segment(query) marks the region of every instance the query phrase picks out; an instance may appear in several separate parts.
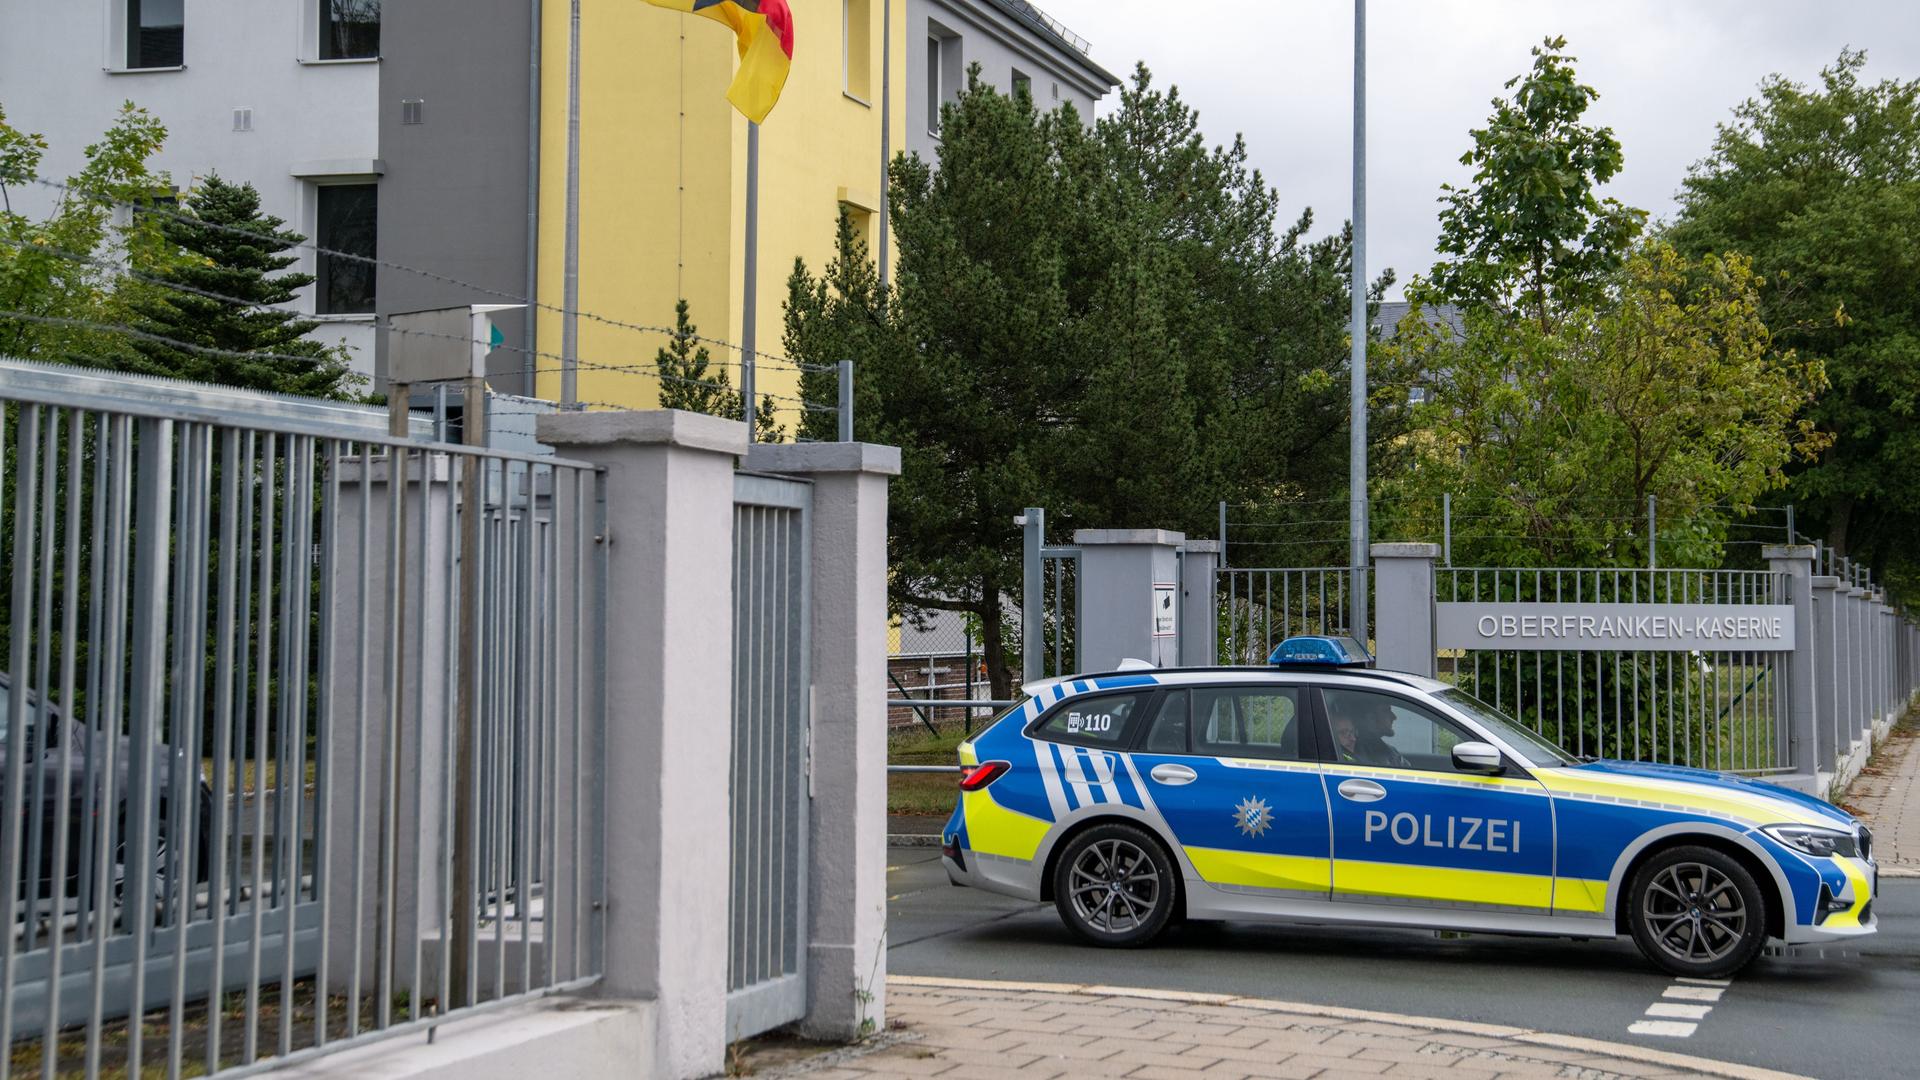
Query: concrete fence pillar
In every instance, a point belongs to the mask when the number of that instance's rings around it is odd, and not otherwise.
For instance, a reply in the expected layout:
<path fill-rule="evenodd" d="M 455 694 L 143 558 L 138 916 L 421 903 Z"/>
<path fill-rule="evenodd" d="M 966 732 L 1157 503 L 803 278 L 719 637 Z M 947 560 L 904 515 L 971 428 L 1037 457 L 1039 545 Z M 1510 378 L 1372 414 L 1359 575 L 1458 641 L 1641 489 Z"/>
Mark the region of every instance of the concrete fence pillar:
<path fill-rule="evenodd" d="M 733 473 L 748 444 L 744 423 L 670 409 L 635 412 L 558 413 L 537 417 L 537 437 L 563 455 L 603 465 L 606 469 L 605 736 L 605 908 L 603 995 L 656 1000 L 655 1060 L 633 1063 L 636 1076 L 685 1077 L 718 1074 L 725 1064 L 730 836 L 729 770 L 731 753 Z"/>
<path fill-rule="evenodd" d="M 1795 649 L 1785 657 L 1786 691 L 1777 716 L 1776 738 L 1784 740 L 1793 772 L 1784 782 L 1810 792 L 1819 791 L 1820 752 L 1815 701 L 1817 687 L 1815 638 L 1812 632 L 1812 570 L 1815 548 L 1802 545 L 1766 545 L 1761 551 L 1771 570 L 1784 578 L 1786 601 L 1794 611 Z"/>
<path fill-rule="evenodd" d="M 1840 717 L 1840 702 L 1836 680 L 1836 591 L 1838 578 L 1826 575 L 1811 575 L 1808 580 L 1810 603 L 1810 624 L 1804 632 L 1804 646 L 1811 650 L 1814 715 L 1817 727 L 1817 746 L 1816 769 L 1827 775 L 1829 784 L 1848 748 Z"/>
<path fill-rule="evenodd" d="M 811 565 L 812 794 L 808 908 L 807 1009 L 800 1028 L 808 1037 L 846 1041 L 884 1028 L 886 907 L 887 609 L 887 507 L 889 478 L 900 473 L 899 448 L 856 443 L 756 444 L 746 460 L 750 470 L 792 474 L 813 482 Z"/>
<path fill-rule="evenodd" d="M 1181 606 L 1178 629 L 1178 664 L 1190 667 L 1214 666 L 1218 661 L 1218 604 L 1215 578 L 1224 544 L 1216 540 L 1189 540 L 1183 545 L 1179 562 Z"/>
<path fill-rule="evenodd" d="M 1088 671 L 1110 671 L 1126 658 L 1140 659 L 1162 667 L 1180 664 L 1179 634 L 1181 613 L 1178 550 L 1187 542 L 1184 534 L 1162 530 L 1078 530 L 1073 542 L 1082 549 L 1079 588 L 1082 620 L 1078 629 L 1081 666 Z"/>
<path fill-rule="evenodd" d="M 1376 662 L 1380 668 L 1434 677 L 1436 671 L 1435 626 L 1435 560 L 1440 556 L 1440 545 L 1425 543 L 1378 543 L 1371 546 L 1374 579 Z"/>

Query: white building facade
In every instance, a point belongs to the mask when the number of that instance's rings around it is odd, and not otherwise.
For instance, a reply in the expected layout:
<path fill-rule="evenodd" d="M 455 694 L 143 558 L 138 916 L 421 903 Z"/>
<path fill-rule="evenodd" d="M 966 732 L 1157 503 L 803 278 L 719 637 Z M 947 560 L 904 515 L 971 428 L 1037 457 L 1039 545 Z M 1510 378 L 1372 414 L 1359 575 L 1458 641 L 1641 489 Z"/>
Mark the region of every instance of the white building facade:
<path fill-rule="evenodd" d="M 49 143 L 41 174 L 55 181 L 76 173 L 84 161 L 84 148 L 110 126 L 122 104 L 130 100 L 155 116 L 169 133 L 153 164 L 180 193 L 210 173 L 257 188 L 263 209 L 320 246 L 374 258 L 378 200 L 379 0 L 19 0 L 0 19 L 0 101 L 13 128 L 43 135 Z M 311 337 L 348 346 L 356 372 L 373 373 L 375 334 L 373 267 L 351 259 L 329 258 L 302 247 L 295 268 L 320 278 L 295 304 L 322 323 Z M 39 213 L 57 196 L 53 190 L 33 185 L 16 193 L 15 209 Z"/>

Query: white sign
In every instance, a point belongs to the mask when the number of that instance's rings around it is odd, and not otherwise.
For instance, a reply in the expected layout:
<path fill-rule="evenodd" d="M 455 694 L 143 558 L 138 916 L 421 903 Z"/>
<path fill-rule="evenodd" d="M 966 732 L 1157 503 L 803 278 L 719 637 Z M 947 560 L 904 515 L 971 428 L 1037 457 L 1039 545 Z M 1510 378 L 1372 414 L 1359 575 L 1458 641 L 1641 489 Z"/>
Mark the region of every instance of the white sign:
<path fill-rule="evenodd" d="M 1176 636 L 1178 596 L 1178 586 L 1173 583 L 1153 583 L 1153 638 L 1168 638 Z"/>
<path fill-rule="evenodd" d="M 1436 647 L 1443 649 L 1497 649 L 1559 651 L 1660 651 L 1749 652 L 1791 651 L 1795 646 L 1794 610 L 1791 605 L 1640 604 L 1628 603 L 1484 603 L 1444 602 L 1436 604 Z"/>

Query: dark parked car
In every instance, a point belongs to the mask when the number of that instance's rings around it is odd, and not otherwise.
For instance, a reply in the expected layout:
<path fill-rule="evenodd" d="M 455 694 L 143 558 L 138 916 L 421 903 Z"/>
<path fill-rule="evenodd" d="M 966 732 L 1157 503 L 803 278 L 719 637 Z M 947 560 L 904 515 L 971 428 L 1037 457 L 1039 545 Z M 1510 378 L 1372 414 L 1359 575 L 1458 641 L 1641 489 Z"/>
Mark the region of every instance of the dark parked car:
<path fill-rule="evenodd" d="M 129 803 L 134 752 L 132 739 L 122 734 L 112 748 L 84 725 L 68 721 L 58 708 L 44 708 L 34 695 L 28 695 L 24 719 L 11 715 L 11 683 L 6 673 L 0 673 L 0 790 L 7 806 L 18 805 L 20 815 L 19 850 L 13 879 L 33 882 L 33 895 L 46 900 L 54 897 L 56 839 L 64 821 L 68 838 L 62 897 L 78 896 L 84 853 L 93 852 L 97 860 L 98 823 L 112 821 L 114 852 L 108 863 L 108 877 L 116 897 L 123 895 L 131 860 L 128 833 L 135 820 Z M 179 859 L 173 848 L 186 826 L 175 811 L 175 791 L 190 782 L 199 804 L 193 816 L 195 882 L 207 880 L 212 794 L 197 764 L 162 742 L 153 747 L 146 791 L 154 793 L 153 846 L 150 862 L 156 899 L 166 894 L 166 879 Z M 21 772 L 23 793 L 3 791 L 11 756 L 19 748 L 27 757 Z M 110 819 L 98 813 L 109 755 L 113 763 L 111 791 L 117 813 Z M 59 806 L 60 774 L 64 761 L 69 774 L 66 807 Z M 26 871 L 30 859 L 36 860 L 32 874 Z M 88 831 L 97 833 L 89 845 Z"/>

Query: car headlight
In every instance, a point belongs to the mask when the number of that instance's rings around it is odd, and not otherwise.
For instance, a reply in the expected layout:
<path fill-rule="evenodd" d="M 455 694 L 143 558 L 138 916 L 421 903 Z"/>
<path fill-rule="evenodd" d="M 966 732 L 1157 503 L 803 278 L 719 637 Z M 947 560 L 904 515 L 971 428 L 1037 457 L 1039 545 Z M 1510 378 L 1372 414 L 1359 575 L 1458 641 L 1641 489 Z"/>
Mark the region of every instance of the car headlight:
<path fill-rule="evenodd" d="M 1807 855 L 1819 858 L 1837 855 L 1850 858 L 1858 858 L 1856 838 L 1852 833 L 1819 827 L 1793 824 L 1778 824 L 1764 827 L 1762 831 L 1771 838 Z"/>

